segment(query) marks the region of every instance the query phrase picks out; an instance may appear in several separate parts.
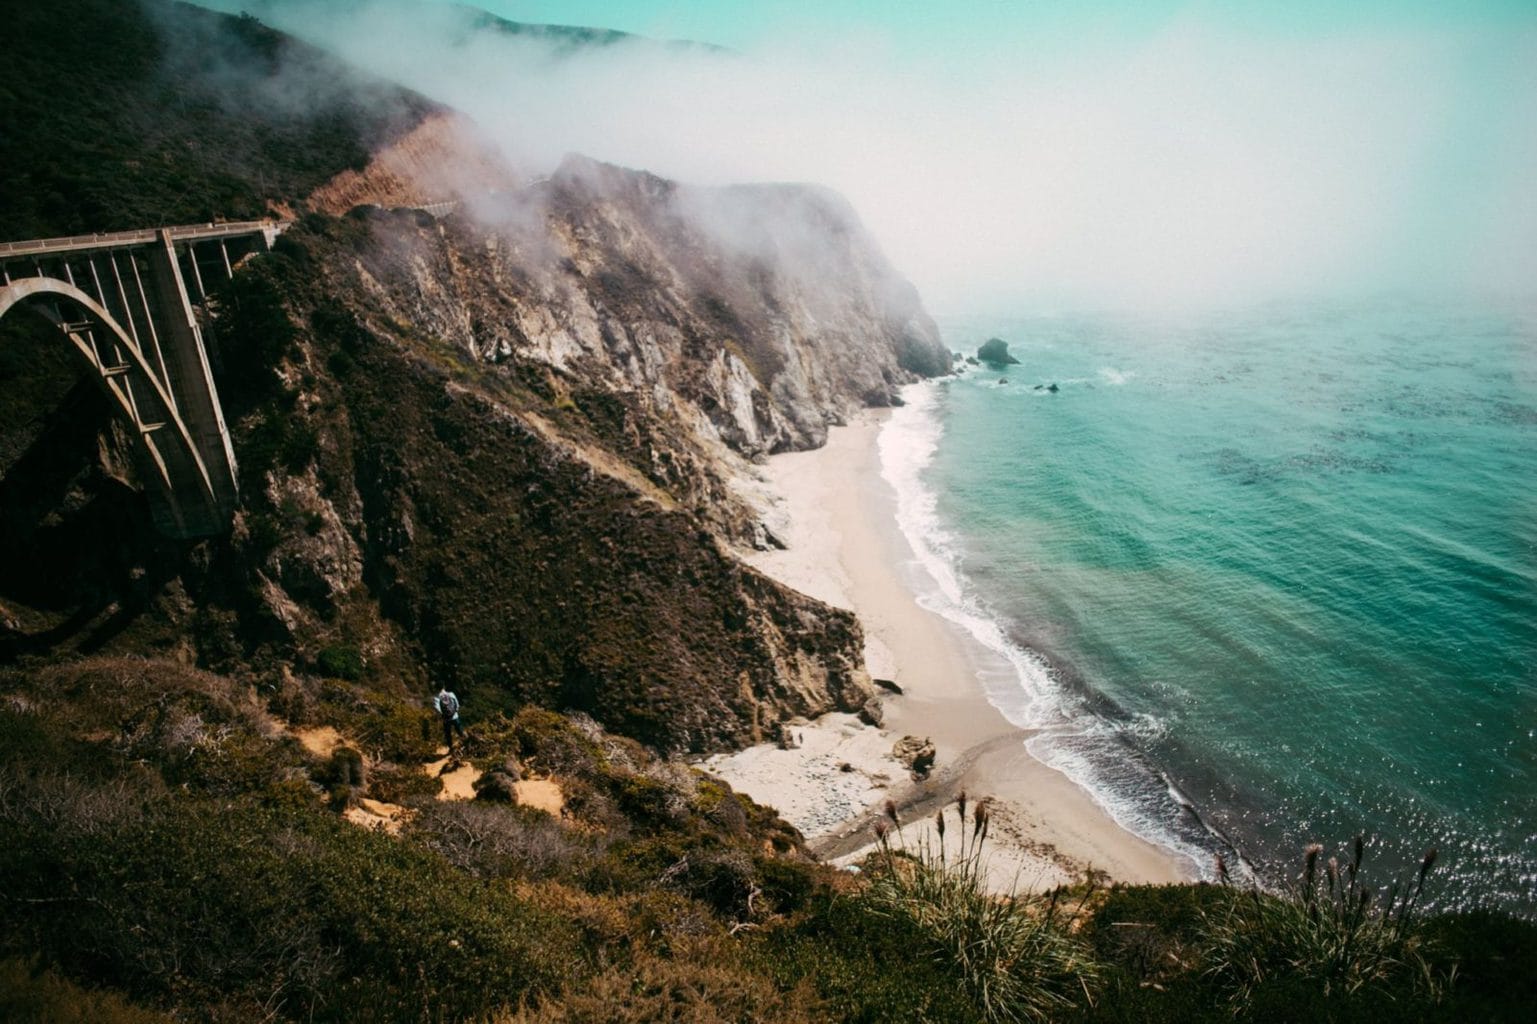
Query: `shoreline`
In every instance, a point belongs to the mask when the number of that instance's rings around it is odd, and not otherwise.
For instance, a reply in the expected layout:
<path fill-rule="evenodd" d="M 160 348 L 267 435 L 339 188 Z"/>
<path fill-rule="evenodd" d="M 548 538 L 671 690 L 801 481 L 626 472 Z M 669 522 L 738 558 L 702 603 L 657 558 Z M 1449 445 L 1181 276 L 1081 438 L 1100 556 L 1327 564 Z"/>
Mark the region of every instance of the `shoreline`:
<path fill-rule="evenodd" d="M 936 839 L 931 817 L 964 790 L 972 802 L 991 796 L 993 817 L 988 868 L 994 888 L 1043 889 L 1082 878 L 1089 870 L 1123 882 L 1178 882 L 1195 878 L 1195 864 L 1122 828 L 1084 789 L 1028 752 L 1025 743 L 1039 731 L 1016 727 L 987 699 L 977 672 L 990 652 L 948 619 L 923 607 L 900 571 L 917 558 L 896 520 L 896 495 L 882 474 L 878 438 L 890 411 L 868 409 L 846 426 L 830 428 L 827 443 L 819 449 L 775 455 L 742 484 L 741 490 L 762 509 L 765 522 L 786 548 L 744 554 L 744 561 L 800 592 L 855 612 L 866 634 L 866 664 L 874 677 L 895 681 L 902 695 L 881 693 L 884 722 L 879 729 L 862 724 L 852 715 L 835 714 L 792 727 L 803 743 L 795 750 L 766 745 L 708 759 L 703 766 L 758 802 L 774 807 L 805 834 L 814 852 L 835 864 L 859 861 L 873 847 L 873 826 L 888 799 L 897 805 L 903 825 L 899 841 L 909 846 Z M 891 754 L 892 745 L 905 734 L 933 740 L 936 768 L 927 779 L 915 782 Z"/>

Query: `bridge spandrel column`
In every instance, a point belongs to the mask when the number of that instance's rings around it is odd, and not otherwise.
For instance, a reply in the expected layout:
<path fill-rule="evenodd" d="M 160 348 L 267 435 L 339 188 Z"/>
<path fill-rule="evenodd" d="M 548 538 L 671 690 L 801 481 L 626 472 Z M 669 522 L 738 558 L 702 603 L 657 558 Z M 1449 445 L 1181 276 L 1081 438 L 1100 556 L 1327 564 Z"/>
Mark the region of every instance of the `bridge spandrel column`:
<path fill-rule="evenodd" d="M 169 384 L 182 416 L 206 466 L 223 513 L 231 513 L 236 505 L 235 460 L 229 434 L 223 416 L 202 335 L 182 276 L 171 234 L 162 228 L 150 250 L 150 275 L 158 309 L 164 314 L 165 336 L 160 339 L 167 365 Z"/>

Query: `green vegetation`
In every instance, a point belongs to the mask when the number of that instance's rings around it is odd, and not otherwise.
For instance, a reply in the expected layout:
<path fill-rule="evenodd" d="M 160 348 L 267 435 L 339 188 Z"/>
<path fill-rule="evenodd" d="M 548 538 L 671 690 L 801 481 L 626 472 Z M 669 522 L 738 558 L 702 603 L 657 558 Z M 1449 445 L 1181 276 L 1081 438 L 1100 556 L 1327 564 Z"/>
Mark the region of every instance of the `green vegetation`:
<path fill-rule="evenodd" d="M 125 1024 L 169 1024 L 170 1017 L 134 1006 L 116 993 L 87 990 L 54 972 L 15 957 L 0 960 L 0 1018 L 13 1024 Z"/>
<path fill-rule="evenodd" d="M 1096 983 L 1101 968 L 1074 933 L 1092 887 L 1069 909 L 1058 890 L 1038 897 L 1013 892 L 1001 898 L 989 891 L 984 850 L 990 821 L 987 802 L 977 803 L 968 822 L 965 794 L 960 795 L 956 825 L 961 843 L 952 862 L 946 859 L 944 809 L 936 814 L 937 843 L 922 842 L 913 850 L 894 850 L 886 821 L 879 827 L 879 869 L 864 896 L 880 914 L 912 924 L 929 956 L 958 977 L 982 1019 L 989 1022 L 1040 1021 L 1055 1019 Z M 895 806 L 887 803 L 890 825 L 898 824 Z"/>
<path fill-rule="evenodd" d="M 1524 1020 L 1537 999 L 1537 927 L 1499 914 L 1420 915 L 1429 867 L 1382 904 L 1364 897 L 1359 850 L 1340 868 L 1311 854 L 1298 889 L 1275 895 L 1216 886 L 1092 887 L 998 899 L 982 886 L 986 812 L 948 822 L 968 838 L 960 857 L 884 841 L 858 877 L 815 864 L 793 826 L 665 752 L 745 741 L 767 726 L 777 658 L 808 659 L 839 673 L 862 644 L 853 617 L 791 594 L 737 564 L 716 544 L 712 482 L 647 403 L 573 370 L 474 360 L 352 276 L 422 251 L 417 219 L 377 212 L 305 219 L 217 293 L 218 382 L 239 455 L 244 506 L 231 538 L 178 546 L 154 538 L 123 470 L 106 410 L 63 359 L 34 358 L 47 339 L 8 318 L 0 338 L 0 436 L 0 520 L 9 543 L 0 578 L 0 1018 L 22 1021 L 690 1022 L 850 1022 L 1351 1020 Z M 425 101 L 343 72 L 333 61 L 251 22 L 158 1 L 21 4 L 0 36 L 0 160 L 12 170 L 0 238 L 262 214 L 269 199 L 294 200 L 421 116 Z M 484 774 L 476 800 L 444 800 L 429 691 L 447 681 L 466 699 L 464 757 Z M 701 302 L 713 329 L 760 375 L 769 369 L 725 296 Z M 639 309 L 654 287 L 638 267 L 612 266 L 597 281 L 607 300 Z M 273 92 L 279 68 L 314 79 L 316 104 L 299 108 Z M 515 780 L 535 778 L 562 797 L 554 812 L 517 804 Z M 575 447 L 634 472 L 633 486 L 568 453 Z M 398 835 L 353 823 L 382 801 Z M 377 232 L 402 246 L 381 256 Z"/>
<path fill-rule="evenodd" d="M 335 644 L 321 650 L 317 658 L 317 666 L 323 675 L 334 678 L 351 681 L 355 681 L 362 677 L 364 666 L 363 656 L 356 646 L 347 644 Z"/>
<path fill-rule="evenodd" d="M 344 168 L 364 166 L 371 150 L 413 126 L 433 105 L 406 90 L 369 79 L 327 55 L 245 18 L 231 18 L 168 0 L 56 0 L 50 3 L 11 5 L 0 43 L 0 165 L 8 169 L 6 202 L 0 205 L 0 239 L 20 239 L 224 219 L 267 217 L 269 201 L 293 203 Z"/>
<path fill-rule="evenodd" d="M 159 659 L 104 658 L 0 671 L 0 959 L 16 978 L 16 1017 L 92 1008 L 84 1019 L 308 1020 L 409 1021 L 685 1021 L 864 1022 L 1326 1020 L 1435 1021 L 1523 1019 L 1537 974 L 1537 926 L 1492 914 L 1424 918 L 1413 910 L 1434 883 L 1430 869 L 1398 889 L 1387 910 L 1361 909 L 1366 877 L 1353 853 L 1340 867 L 1310 854 L 1313 870 L 1291 894 L 1260 894 L 1222 886 L 1094 887 L 999 899 L 982 887 L 986 807 L 940 816 L 966 843 L 943 856 L 931 837 L 906 848 L 885 835 L 858 878 L 810 863 L 795 831 L 724 784 L 577 716 L 532 707 L 472 723 L 466 756 L 483 771 L 550 779 L 566 799 L 559 816 L 492 798 L 444 802 L 421 764 L 433 756 L 430 713 L 366 683 L 329 682 L 305 699 Z M 270 716 L 302 705 L 355 743 L 312 756 Z M 398 837 L 338 819 L 362 797 L 401 803 L 408 817 Z M 365 739 L 367 722 L 392 723 L 376 734 L 396 741 Z"/>
<path fill-rule="evenodd" d="M 1203 921 L 1208 940 L 1202 952 L 1208 973 L 1229 989 L 1235 1004 L 1249 1003 L 1258 988 L 1274 978 L 1308 984 L 1326 997 L 1338 992 L 1349 995 L 1368 988 L 1419 994 L 1431 1001 L 1437 1001 L 1452 978 L 1440 976 L 1414 913 L 1437 852 L 1427 852 L 1412 888 L 1392 887 L 1385 905 L 1379 905 L 1378 895 L 1360 876 L 1365 846 L 1364 836 L 1357 836 L 1343 866 L 1335 856 L 1320 867 L 1321 846 L 1314 844 L 1305 851 L 1302 880 L 1294 892 L 1283 895 L 1232 892 L 1219 909 L 1207 913 Z"/>

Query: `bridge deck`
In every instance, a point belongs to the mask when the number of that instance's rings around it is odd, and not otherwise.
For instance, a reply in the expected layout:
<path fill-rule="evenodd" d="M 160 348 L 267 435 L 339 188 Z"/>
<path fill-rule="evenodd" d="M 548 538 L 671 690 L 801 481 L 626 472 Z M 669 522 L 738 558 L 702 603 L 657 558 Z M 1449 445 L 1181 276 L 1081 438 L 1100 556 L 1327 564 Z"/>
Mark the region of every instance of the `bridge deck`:
<path fill-rule="evenodd" d="M 94 250 L 115 249 L 152 244 L 158 240 L 158 229 L 152 228 L 118 232 L 9 242 L 0 242 L 0 260 Z M 174 226 L 164 229 L 170 232 L 172 241 L 200 241 L 243 236 L 261 233 L 271 238 L 288 226 L 287 221 L 261 220 L 255 221 Z"/>

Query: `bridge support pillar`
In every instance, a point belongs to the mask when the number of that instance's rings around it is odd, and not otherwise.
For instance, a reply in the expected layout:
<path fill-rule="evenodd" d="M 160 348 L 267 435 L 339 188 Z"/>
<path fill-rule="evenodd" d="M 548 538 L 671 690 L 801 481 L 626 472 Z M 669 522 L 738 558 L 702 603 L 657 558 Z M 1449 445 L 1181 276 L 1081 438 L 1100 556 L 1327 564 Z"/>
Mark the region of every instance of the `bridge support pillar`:
<path fill-rule="evenodd" d="M 223 416 L 203 339 L 184 280 L 170 232 L 162 228 L 155 243 L 149 247 L 150 287 L 154 290 L 157 308 L 164 314 L 165 337 L 160 338 L 171 395 L 209 474 L 218 504 L 219 522 L 207 524 L 206 533 L 223 531 L 237 503 L 234 451 Z M 183 528 L 188 533 L 204 532 L 202 524 L 185 524 Z"/>

